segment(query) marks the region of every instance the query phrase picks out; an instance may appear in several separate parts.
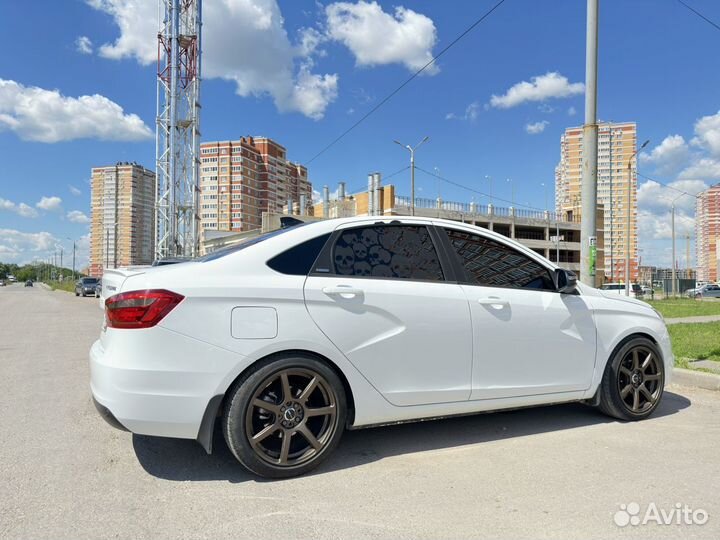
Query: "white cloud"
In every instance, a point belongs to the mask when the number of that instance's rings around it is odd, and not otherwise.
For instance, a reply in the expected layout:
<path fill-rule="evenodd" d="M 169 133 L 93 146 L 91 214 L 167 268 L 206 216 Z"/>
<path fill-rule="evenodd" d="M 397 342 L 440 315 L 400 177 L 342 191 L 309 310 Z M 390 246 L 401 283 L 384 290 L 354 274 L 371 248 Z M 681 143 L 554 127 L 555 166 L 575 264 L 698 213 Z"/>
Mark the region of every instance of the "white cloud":
<path fill-rule="evenodd" d="M 338 2 L 328 5 L 325 10 L 327 18 L 327 33 L 329 37 L 346 45 L 355 57 L 358 66 L 371 66 L 398 63 L 405 65 L 410 71 L 417 71 L 433 58 L 432 50 L 437 40 L 436 28 L 431 18 L 401 6 L 396 7 L 394 15 L 384 11 L 378 3 L 361 0 L 356 3 Z M 423 73 L 434 74 L 440 70 L 433 63 Z"/>
<path fill-rule="evenodd" d="M 535 101 L 543 101 L 552 98 L 562 98 L 584 93 L 584 83 L 570 83 L 566 77 L 557 72 L 549 72 L 544 75 L 532 77 L 531 82 L 523 81 L 516 84 L 509 88 L 505 94 L 500 96 L 496 95 L 491 96 L 490 103 L 493 107 L 502 108 L 510 108 L 526 102 Z"/>
<path fill-rule="evenodd" d="M 681 171 L 679 175 L 680 178 L 691 178 L 714 179 L 720 179 L 720 160 L 705 157 L 692 161 L 690 165 Z"/>
<path fill-rule="evenodd" d="M 545 129 L 549 122 L 545 120 L 533 123 L 529 123 L 525 125 L 525 131 L 529 134 L 533 135 L 542 133 Z"/>
<path fill-rule="evenodd" d="M 573 116 L 576 115 L 577 112 L 575 107 L 574 106 L 570 106 L 572 107 L 569 107 L 567 113 L 569 116 Z"/>
<path fill-rule="evenodd" d="M 641 244 L 650 239 L 655 240 L 668 239 L 672 239 L 672 219 L 670 211 L 655 213 L 646 210 L 638 209 L 638 234 Z M 676 242 L 685 234 L 694 230 L 695 224 L 695 219 L 693 215 L 680 211 L 676 209 L 675 222 Z"/>
<path fill-rule="evenodd" d="M 83 138 L 97 138 L 105 140 L 136 141 L 152 138 L 152 132 L 136 114 L 126 114 L 118 104 L 101 95 L 87 95 L 76 98 L 63 96 L 58 90 L 47 90 L 36 87 L 27 87 L 14 81 L 0 79 L 0 131 L 6 129 L 16 132 L 22 140 L 52 143 Z"/>
<path fill-rule="evenodd" d="M 460 120 L 471 121 L 471 122 L 476 120 L 478 116 L 480 111 L 480 107 L 478 102 L 471 102 L 466 108 L 462 115 L 458 115 L 451 112 L 446 114 L 445 119 L 447 120 L 451 120 L 455 119 Z"/>
<path fill-rule="evenodd" d="M 301 33 L 299 46 L 293 46 L 288 37 L 281 12 L 275 0 L 215 0 L 203 4 L 203 74 L 204 79 L 219 78 L 235 83 L 237 94 L 244 97 L 271 95 L 279 111 L 298 111 L 314 120 L 322 118 L 326 109 L 337 97 L 338 76 L 334 74 L 316 74 L 311 72 L 313 62 L 310 56 L 321 42 L 319 32 L 305 29 Z M 87 0 L 90 5 L 112 16 L 121 33 L 115 43 L 102 45 L 100 49 L 101 56 L 114 59 L 133 58 L 145 66 L 155 62 L 157 57 L 157 5 L 155 1 L 107 0 Z"/>
<path fill-rule="evenodd" d="M 546 103 L 541 103 L 538 107 L 539 111 L 545 114 L 550 114 L 554 112 L 555 108 L 551 106 Z"/>
<path fill-rule="evenodd" d="M 671 174 L 675 172 L 685 164 L 689 157 L 689 149 L 684 139 L 681 135 L 669 135 L 649 153 L 644 152 L 640 154 L 640 161 L 652 165 L 660 174 Z"/>
<path fill-rule="evenodd" d="M 76 196 L 80 196 L 82 193 L 82 191 L 76 187 L 72 185 L 68 185 L 68 188 L 72 195 Z"/>
<path fill-rule="evenodd" d="M 91 40 L 86 36 L 79 36 L 75 42 L 76 51 L 82 54 L 88 55 L 93 53 L 93 45 Z"/>
<path fill-rule="evenodd" d="M 100 46 L 99 51 L 100 56 L 116 60 L 130 57 L 134 58 L 144 65 L 149 65 L 157 60 L 158 7 L 156 2 L 147 0 L 136 2 L 129 0 L 87 0 L 88 4 L 94 8 L 110 14 L 114 19 L 120 30 L 120 37 L 112 44 L 107 43 Z"/>
<path fill-rule="evenodd" d="M 49 197 L 43 196 L 39 202 L 35 206 L 40 209 L 48 211 L 54 211 L 61 210 L 62 199 L 60 197 L 54 196 Z"/>
<path fill-rule="evenodd" d="M 297 54 L 301 57 L 308 57 L 316 53 L 320 56 L 326 56 L 327 53 L 319 48 L 322 43 L 326 41 L 326 37 L 321 32 L 314 28 L 302 28 L 299 32 L 299 42 L 297 48 Z"/>
<path fill-rule="evenodd" d="M 692 139 L 691 143 L 708 151 L 716 157 L 720 157 L 720 110 L 717 114 L 705 116 L 697 120 L 694 127 L 696 136 Z"/>
<path fill-rule="evenodd" d="M 86 224 L 90 222 L 90 218 L 82 212 L 77 210 L 74 210 L 67 213 L 67 219 L 71 222 L 75 223 Z"/>
<path fill-rule="evenodd" d="M 708 188 L 707 184 L 701 180 L 690 179 L 673 181 L 666 185 L 662 185 L 655 181 L 649 180 L 639 185 L 637 192 L 637 196 L 638 208 L 650 212 L 663 212 L 670 209 L 674 200 L 676 209 L 681 210 L 689 214 L 694 213 L 696 200 L 694 196 Z M 682 195 L 682 191 L 687 193 L 690 195 Z"/>
<path fill-rule="evenodd" d="M 53 250 L 58 241 L 51 233 L 47 232 L 28 233 L 12 229 L 0 229 L 0 258 L 5 262 L 11 262 L 22 264 L 28 263 L 32 261 L 34 257 L 41 257 L 46 255 Z"/>
<path fill-rule="evenodd" d="M 33 208 L 25 203 L 22 202 L 18 204 L 3 198 L 0 198 L 0 211 L 7 211 L 15 213 L 22 217 L 29 218 L 34 218 L 38 216 L 38 212 Z"/>

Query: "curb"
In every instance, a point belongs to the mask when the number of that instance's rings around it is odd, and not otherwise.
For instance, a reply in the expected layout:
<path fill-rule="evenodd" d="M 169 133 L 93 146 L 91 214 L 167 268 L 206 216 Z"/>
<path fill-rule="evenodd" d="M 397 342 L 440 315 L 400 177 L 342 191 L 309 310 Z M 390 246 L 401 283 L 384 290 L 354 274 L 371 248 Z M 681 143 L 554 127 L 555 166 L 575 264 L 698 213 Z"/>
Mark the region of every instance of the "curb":
<path fill-rule="evenodd" d="M 673 368 L 672 384 L 674 385 L 694 387 L 716 391 L 720 391 L 720 375 L 680 368 Z"/>

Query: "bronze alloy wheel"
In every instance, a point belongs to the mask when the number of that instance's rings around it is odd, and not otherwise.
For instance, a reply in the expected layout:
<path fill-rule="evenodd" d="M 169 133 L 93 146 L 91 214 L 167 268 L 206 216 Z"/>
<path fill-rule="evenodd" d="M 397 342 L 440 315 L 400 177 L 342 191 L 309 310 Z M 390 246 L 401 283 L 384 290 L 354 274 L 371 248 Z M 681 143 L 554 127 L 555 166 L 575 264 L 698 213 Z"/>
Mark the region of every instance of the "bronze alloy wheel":
<path fill-rule="evenodd" d="M 635 421 L 644 419 L 651 415 L 659 405 L 663 395 L 665 381 L 663 357 L 661 351 L 655 342 L 645 336 L 638 335 L 628 337 L 619 344 L 608 360 L 598 392 L 598 400 L 597 405 L 601 411 L 610 416 L 625 421 Z"/>
<path fill-rule="evenodd" d="M 617 372 L 617 387 L 623 406 L 630 412 L 634 414 L 641 414 L 653 408 L 662 394 L 663 382 L 663 374 L 659 359 L 655 352 L 648 347 L 640 345 L 629 350 L 624 356 L 620 363 Z"/>
<path fill-rule="evenodd" d="M 256 388 L 249 402 L 245 415 L 245 433 L 250 446 L 258 458 L 272 466 L 287 468 L 298 467 L 311 461 L 323 452 L 338 428 L 338 399 L 332 385 L 320 374 L 312 370 L 298 367 L 289 367 L 278 371 L 264 379 Z"/>

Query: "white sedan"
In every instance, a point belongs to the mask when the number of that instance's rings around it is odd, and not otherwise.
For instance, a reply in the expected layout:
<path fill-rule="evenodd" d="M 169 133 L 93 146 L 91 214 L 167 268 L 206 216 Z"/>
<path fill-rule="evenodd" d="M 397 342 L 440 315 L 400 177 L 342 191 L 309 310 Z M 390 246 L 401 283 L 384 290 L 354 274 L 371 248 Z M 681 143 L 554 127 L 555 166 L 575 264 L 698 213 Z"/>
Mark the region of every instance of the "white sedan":
<path fill-rule="evenodd" d="M 646 303 L 576 284 L 574 273 L 559 269 L 532 250 L 486 229 L 439 219 L 363 217 L 321 221 L 270 233 L 194 261 L 170 266 L 107 272 L 104 277 L 106 323 L 90 354 L 91 390 L 99 411 L 112 424 L 138 434 L 195 439 L 210 453 L 217 422 L 233 455 L 249 470 L 261 476 L 278 478 L 299 475 L 317 466 L 337 445 L 344 430 L 410 420 L 561 402 L 583 401 L 622 421 L 647 418 L 658 406 L 674 362 L 663 318 Z"/>

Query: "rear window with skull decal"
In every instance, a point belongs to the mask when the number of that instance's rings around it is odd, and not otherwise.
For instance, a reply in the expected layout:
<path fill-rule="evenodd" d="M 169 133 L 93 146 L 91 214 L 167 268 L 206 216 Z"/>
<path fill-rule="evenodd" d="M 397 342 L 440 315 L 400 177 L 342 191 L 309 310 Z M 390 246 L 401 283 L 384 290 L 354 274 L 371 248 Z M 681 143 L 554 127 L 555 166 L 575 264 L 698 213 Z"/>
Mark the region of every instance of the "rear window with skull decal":
<path fill-rule="evenodd" d="M 342 232 L 333 246 L 331 255 L 335 274 L 374 277 L 427 280 L 444 280 L 438 256 L 427 228 L 422 226 L 408 226 L 390 225 L 388 226 L 372 226 L 350 229 Z"/>

